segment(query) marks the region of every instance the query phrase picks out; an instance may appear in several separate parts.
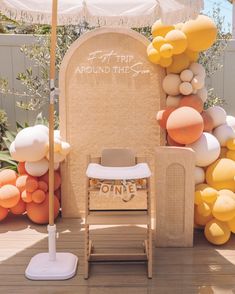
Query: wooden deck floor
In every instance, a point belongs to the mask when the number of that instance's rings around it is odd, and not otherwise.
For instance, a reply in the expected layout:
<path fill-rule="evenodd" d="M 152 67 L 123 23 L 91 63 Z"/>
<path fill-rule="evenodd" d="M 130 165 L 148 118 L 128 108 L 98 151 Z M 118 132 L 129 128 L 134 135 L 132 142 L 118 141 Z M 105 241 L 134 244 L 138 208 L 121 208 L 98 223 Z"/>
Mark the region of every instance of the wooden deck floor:
<path fill-rule="evenodd" d="M 88 280 L 83 280 L 83 250 L 84 246 L 82 225 L 80 220 L 70 219 L 58 219 L 57 228 L 59 233 L 58 244 L 58 251 L 65 251 L 72 252 L 80 257 L 77 275 L 72 279 L 65 281 L 29 281 L 24 276 L 25 269 L 31 257 L 35 254 L 47 251 L 47 241 L 46 226 L 35 226 L 24 217 L 10 218 L 0 224 L 0 293 L 20 294 L 54 293 L 105 294 L 133 294 L 190 293 L 235 293 L 235 238 L 231 239 L 229 243 L 221 247 L 213 247 L 205 241 L 201 232 L 195 232 L 195 247 L 190 249 L 172 248 L 154 248 L 153 280 L 147 280 L 145 264 L 97 264 L 91 266 L 91 274 Z M 110 250 L 119 246 L 123 247 L 127 245 L 133 249 L 136 245 L 141 245 L 144 229 L 140 227 L 136 227 L 131 230 L 127 227 L 103 227 L 94 229 L 92 233 L 98 245 Z"/>

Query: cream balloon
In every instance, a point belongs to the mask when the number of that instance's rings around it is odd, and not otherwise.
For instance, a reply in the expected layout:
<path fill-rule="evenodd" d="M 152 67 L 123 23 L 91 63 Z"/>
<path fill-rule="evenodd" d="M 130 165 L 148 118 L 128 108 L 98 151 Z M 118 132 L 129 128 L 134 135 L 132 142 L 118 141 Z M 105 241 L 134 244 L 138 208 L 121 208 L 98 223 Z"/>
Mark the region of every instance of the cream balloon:
<path fill-rule="evenodd" d="M 54 163 L 59 163 L 65 160 L 66 156 L 62 154 L 59 152 L 54 152 Z M 46 156 L 46 157 L 49 161 L 50 156 L 49 158 L 49 151 Z"/>
<path fill-rule="evenodd" d="M 206 77 L 206 73 L 204 68 L 201 64 L 197 63 L 192 63 L 189 68 L 192 72 L 193 72 L 194 76 L 199 75 L 203 76 L 204 78 Z"/>
<path fill-rule="evenodd" d="M 180 79 L 184 82 L 191 82 L 191 79 L 192 81 L 194 75 L 192 71 L 188 69 L 184 70 L 183 70 L 180 75 Z"/>
<path fill-rule="evenodd" d="M 198 75 L 196 76 L 192 79 L 191 84 L 193 88 L 194 89 L 198 90 L 203 88 L 205 84 L 205 77 L 201 76 L 202 75 Z"/>
<path fill-rule="evenodd" d="M 183 82 L 182 84 L 181 82 L 179 89 L 181 94 L 185 95 L 189 95 L 192 94 L 193 90 L 193 88 L 191 84 L 192 83 L 187 82 Z"/>
<path fill-rule="evenodd" d="M 223 124 L 213 130 L 213 135 L 217 138 L 219 142 L 222 147 L 225 147 L 228 140 L 230 139 L 234 139 L 235 137 L 235 132 L 232 127 L 226 124 Z"/>
<path fill-rule="evenodd" d="M 163 88 L 165 92 L 169 95 L 175 96 L 180 94 L 179 87 L 181 83 L 181 82 L 180 78 L 178 74 L 169 74 L 164 78 L 163 83 Z"/>
<path fill-rule="evenodd" d="M 40 129 L 32 127 L 28 127 L 20 131 L 17 135 L 15 139 L 15 146 L 16 156 L 19 160 L 20 161 L 24 162 L 25 161 L 29 161 L 31 162 L 38 161 L 45 157 L 46 154 L 48 150 L 48 136 L 45 132 Z"/>
<path fill-rule="evenodd" d="M 224 109 L 222 107 L 218 106 L 213 106 L 209 108 L 205 111 L 212 117 L 213 121 L 213 128 L 215 128 L 221 125 L 226 123 L 226 113 Z"/>
<path fill-rule="evenodd" d="M 200 167 L 205 167 L 217 160 L 220 154 L 220 144 L 216 138 L 216 137 L 210 134 L 211 133 L 204 132 L 200 137 L 198 140 L 191 144 L 185 145 L 188 147 L 194 150 L 195 151 L 196 159 L 196 165 Z"/>
<path fill-rule="evenodd" d="M 169 96 L 171 95 L 167 96 L 166 102 L 166 106 L 169 107 L 178 107 L 181 99 L 182 97 L 181 95 L 175 96 Z"/>
<path fill-rule="evenodd" d="M 226 118 L 226 123 L 234 129 L 235 129 L 235 117 L 230 115 L 227 115 Z"/>
<path fill-rule="evenodd" d="M 201 99 L 204 103 L 206 102 L 208 95 L 207 89 L 205 88 L 201 88 L 203 89 L 199 89 L 197 92 L 197 94 Z"/>
<path fill-rule="evenodd" d="M 40 124 L 36 125 L 32 128 L 37 129 L 43 131 L 49 136 L 49 128 L 47 126 Z"/>
<path fill-rule="evenodd" d="M 49 168 L 49 163 L 47 159 L 44 158 L 40 160 L 35 162 L 30 162 L 26 161 L 25 164 L 25 169 L 29 175 L 37 177 L 44 176 L 42 175 L 46 174 Z"/>
<path fill-rule="evenodd" d="M 203 168 L 196 166 L 195 169 L 195 185 L 199 184 L 204 183 L 205 179 L 205 172 Z"/>
<path fill-rule="evenodd" d="M 61 148 L 60 152 L 61 154 L 66 156 L 67 155 L 68 155 L 71 149 L 71 148 L 70 144 L 64 141 L 62 141 L 61 144 Z"/>

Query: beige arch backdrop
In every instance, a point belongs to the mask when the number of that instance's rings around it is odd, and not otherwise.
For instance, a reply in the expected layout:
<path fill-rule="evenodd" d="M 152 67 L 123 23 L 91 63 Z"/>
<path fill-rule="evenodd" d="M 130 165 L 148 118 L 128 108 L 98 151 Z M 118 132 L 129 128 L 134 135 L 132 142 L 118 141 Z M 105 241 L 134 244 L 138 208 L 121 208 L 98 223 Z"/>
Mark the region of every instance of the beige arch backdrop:
<path fill-rule="evenodd" d="M 146 48 L 149 42 L 144 36 L 130 29 L 116 28 L 100 28 L 85 34 L 72 45 L 65 56 L 61 66 L 59 81 L 61 90 L 59 106 L 60 110 L 60 129 L 63 138 L 71 144 L 72 150 L 67 160 L 62 167 L 62 208 L 64 217 L 78 217 L 83 215 L 85 204 L 85 197 L 86 175 L 85 177 L 87 155 L 100 156 L 101 150 L 105 148 L 132 148 L 140 156 L 147 156 L 150 160 L 150 166 L 154 174 L 154 148 L 164 143 L 164 136 L 157 124 L 155 117 L 158 110 L 164 108 L 165 95 L 162 89 L 162 81 L 166 72 L 161 68 L 150 63 L 146 56 Z M 93 206 L 97 208 L 105 205 L 106 209 L 125 208 L 142 208 L 144 196 L 140 194 L 127 203 L 118 198 L 94 196 Z M 154 196 L 155 189 L 152 181 L 152 190 Z"/>

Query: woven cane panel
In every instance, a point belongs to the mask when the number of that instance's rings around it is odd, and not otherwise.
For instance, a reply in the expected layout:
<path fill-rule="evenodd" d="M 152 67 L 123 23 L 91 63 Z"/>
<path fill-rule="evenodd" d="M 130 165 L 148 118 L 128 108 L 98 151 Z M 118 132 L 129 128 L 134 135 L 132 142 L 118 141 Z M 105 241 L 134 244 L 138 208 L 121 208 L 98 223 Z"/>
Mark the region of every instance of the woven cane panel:
<path fill-rule="evenodd" d="M 165 214 L 168 215 L 168 219 L 167 226 L 166 230 L 169 235 L 173 238 L 184 232 L 184 228 L 185 206 L 185 171 L 183 166 L 179 164 L 172 164 L 166 169 L 166 174 L 167 200 L 167 206 L 165 206 Z"/>
<path fill-rule="evenodd" d="M 155 118 L 156 112 L 164 106 L 165 96 L 161 86 L 165 73 L 163 69 L 150 63 L 146 57 L 146 48 L 149 42 L 145 37 L 129 29 L 100 28 L 84 35 L 73 44 L 63 60 L 60 73 L 60 87 L 61 91 L 60 102 L 60 125 L 62 137 L 71 144 L 72 150 L 66 162 L 62 167 L 62 201 L 63 217 L 79 217 L 84 213 L 86 177 L 85 173 L 87 164 L 86 157 L 89 153 L 93 157 L 101 155 L 102 148 L 132 148 L 138 156 L 147 156 L 150 160 L 150 167 L 154 175 L 154 148 L 163 143 L 163 137 Z M 108 209 L 129 208 L 142 208 L 145 204 L 145 198 L 140 195 L 127 204 L 112 197 L 105 199 L 95 197 L 94 204 L 97 208 L 101 206 Z M 155 188 L 152 184 L 153 194 Z"/>

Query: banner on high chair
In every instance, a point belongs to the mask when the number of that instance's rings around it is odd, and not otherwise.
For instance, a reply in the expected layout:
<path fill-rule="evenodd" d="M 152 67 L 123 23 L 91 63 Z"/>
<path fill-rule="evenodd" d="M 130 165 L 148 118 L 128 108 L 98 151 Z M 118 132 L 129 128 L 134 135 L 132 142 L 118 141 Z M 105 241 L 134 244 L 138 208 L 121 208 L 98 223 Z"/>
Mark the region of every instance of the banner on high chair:
<path fill-rule="evenodd" d="M 137 188 L 135 183 L 124 183 L 121 185 L 110 184 L 102 183 L 100 187 L 99 194 L 99 196 L 108 196 L 119 197 L 124 201 L 130 201 L 137 193 Z"/>

